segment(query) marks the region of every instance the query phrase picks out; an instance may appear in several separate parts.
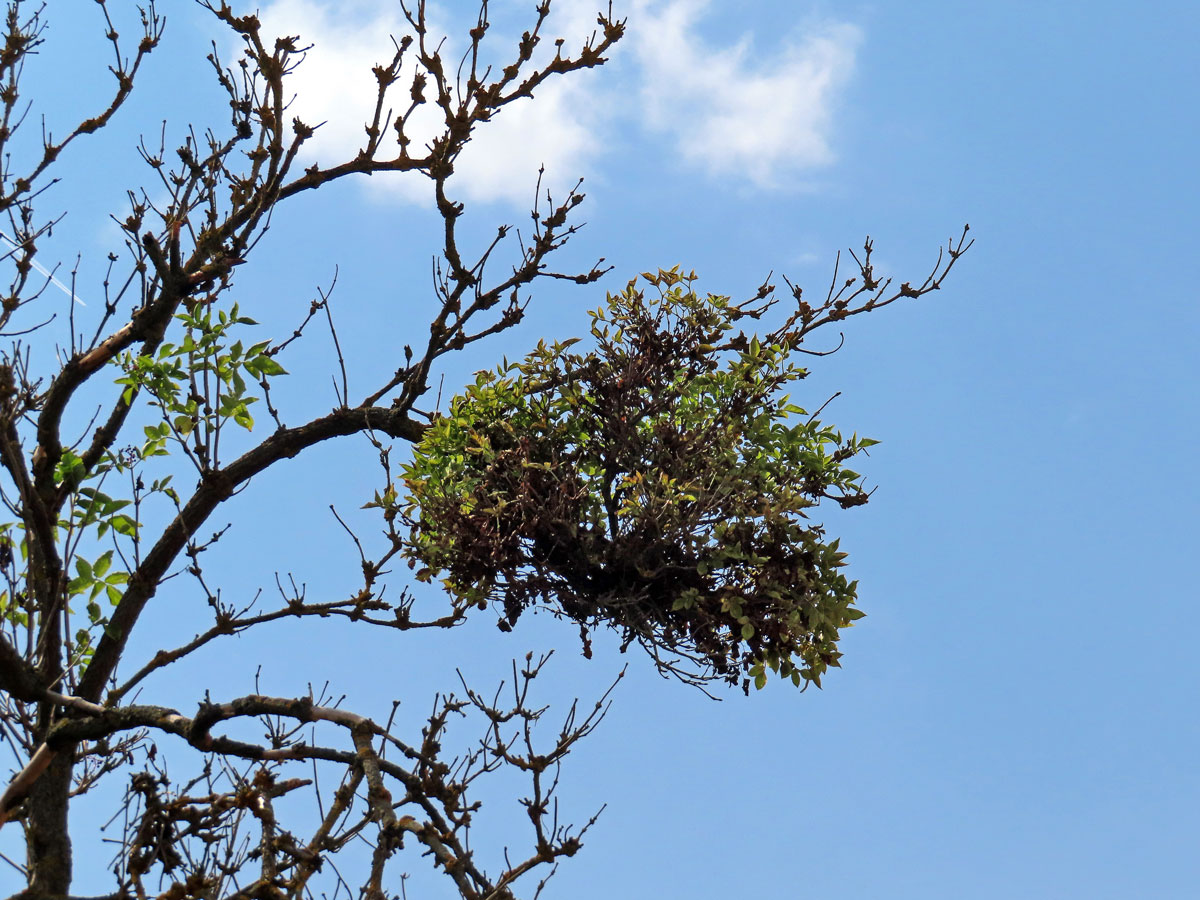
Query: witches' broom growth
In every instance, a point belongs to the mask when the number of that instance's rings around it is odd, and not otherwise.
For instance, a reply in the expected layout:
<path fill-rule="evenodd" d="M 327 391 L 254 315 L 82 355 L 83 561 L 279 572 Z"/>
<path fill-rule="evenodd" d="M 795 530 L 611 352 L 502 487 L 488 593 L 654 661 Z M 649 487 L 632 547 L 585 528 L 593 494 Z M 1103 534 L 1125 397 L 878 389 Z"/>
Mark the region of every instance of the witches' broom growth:
<path fill-rule="evenodd" d="M 579 353 L 577 341 L 539 345 L 522 361 L 484 372 L 431 424 L 404 473 L 411 552 L 422 581 L 440 577 L 447 589 L 470 605 L 497 607 L 505 631 L 529 608 L 544 608 L 579 625 L 586 649 L 592 630 L 610 626 L 651 652 L 660 667 L 694 681 L 713 677 L 763 686 L 769 669 L 797 684 L 817 683 L 828 667 L 838 665 L 839 631 L 863 615 L 854 606 L 857 585 L 843 574 L 845 555 L 815 517 L 823 500 L 849 507 L 867 502 L 861 478 L 847 463 L 875 441 L 844 436 L 790 401 L 788 392 L 808 373 L 794 362 L 798 332 L 784 331 L 762 340 L 739 329 L 745 319 L 757 319 L 770 304 L 759 298 L 744 305 L 694 291 L 693 278 L 674 270 L 645 274 L 592 313 L 592 350 Z"/>

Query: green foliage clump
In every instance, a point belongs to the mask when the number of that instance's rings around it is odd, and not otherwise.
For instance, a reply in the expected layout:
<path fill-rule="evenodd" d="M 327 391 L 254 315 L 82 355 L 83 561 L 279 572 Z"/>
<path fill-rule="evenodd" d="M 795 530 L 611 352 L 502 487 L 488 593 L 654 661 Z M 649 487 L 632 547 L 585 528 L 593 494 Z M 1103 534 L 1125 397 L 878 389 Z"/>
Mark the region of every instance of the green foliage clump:
<path fill-rule="evenodd" d="M 807 374 L 790 360 L 797 348 L 785 332 L 761 341 L 735 329 L 738 319 L 758 318 L 769 304 L 695 293 L 691 276 L 674 269 L 641 276 L 653 291 L 640 290 L 635 280 L 592 314 L 593 351 L 573 352 L 576 340 L 539 346 L 522 361 L 484 372 L 431 424 L 404 473 L 409 557 L 422 581 L 438 577 L 464 605 L 498 606 L 506 630 L 529 608 L 545 608 L 578 624 L 588 654 L 592 629 L 609 625 L 650 651 L 660 668 L 697 682 L 715 679 L 763 686 L 769 669 L 798 684 L 819 683 L 828 666 L 837 666 L 839 630 L 863 615 L 854 606 L 857 585 L 842 574 L 846 556 L 810 516 L 823 498 L 850 507 L 866 502 L 860 476 L 844 463 L 875 441 L 842 436 L 790 402 L 783 390 Z"/>

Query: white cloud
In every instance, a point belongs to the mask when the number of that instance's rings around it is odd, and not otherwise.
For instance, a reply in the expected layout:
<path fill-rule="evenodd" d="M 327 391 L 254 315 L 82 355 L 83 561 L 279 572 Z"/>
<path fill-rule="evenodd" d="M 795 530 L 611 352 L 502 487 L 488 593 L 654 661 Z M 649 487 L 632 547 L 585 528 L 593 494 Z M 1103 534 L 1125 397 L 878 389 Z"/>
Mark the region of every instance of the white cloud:
<path fill-rule="evenodd" d="M 767 53 L 756 52 L 748 35 L 731 47 L 716 46 L 697 32 L 709 0 L 627 0 L 630 33 L 615 71 L 586 71 L 547 81 L 532 100 L 517 101 L 479 129 L 458 161 L 451 189 L 463 199 L 510 202 L 524 207 L 532 200 L 538 167 L 545 164 L 548 184 L 558 194 L 579 176 L 592 174 L 615 129 L 645 124 L 651 134 L 669 136 L 676 154 L 711 175 L 746 180 L 759 187 L 775 187 L 803 169 L 832 161 L 828 133 L 835 90 L 852 69 L 859 30 L 843 23 L 822 26 Z M 266 35 L 297 34 L 314 46 L 289 82 L 297 98 L 293 111 L 309 124 L 324 123 L 306 150 L 306 159 L 330 164 L 352 157 L 365 142 L 364 126 L 373 112 L 375 80 L 370 67 L 390 60 L 393 50 L 390 36 L 408 33 L 398 3 L 373 0 L 267 0 L 260 13 Z M 568 38 L 564 51 L 573 52 L 596 27 L 596 11 L 605 0 L 555 0 L 548 32 Z M 442 58 L 456 62 L 467 37 L 466 4 L 427 5 L 433 33 L 449 35 Z M 497 24 L 488 38 L 497 54 L 511 52 L 520 29 L 527 26 L 528 2 L 497 2 Z M 371 193 L 421 201 L 429 196 L 429 182 L 419 175 L 375 177 L 370 184 Z M 438 131 L 438 110 L 427 103 L 408 127 L 417 149 Z M 394 88 L 393 106 L 406 102 L 412 69 L 408 68 Z M 539 54 L 553 53 L 553 41 L 544 39 Z M 513 34 L 499 34 L 511 19 L 516 25 Z"/>
<path fill-rule="evenodd" d="M 643 109 L 647 126 L 673 136 L 678 153 L 713 175 L 743 177 L 761 187 L 774 187 L 802 169 L 832 162 L 829 134 L 834 93 L 852 71 L 861 31 L 842 22 L 809 27 L 805 35 L 785 39 L 779 49 L 766 53 L 756 50 L 748 34 L 731 47 L 715 46 L 697 34 L 696 25 L 710 5 L 709 0 L 640 0 L 632 41 L 641 68 Z"/>

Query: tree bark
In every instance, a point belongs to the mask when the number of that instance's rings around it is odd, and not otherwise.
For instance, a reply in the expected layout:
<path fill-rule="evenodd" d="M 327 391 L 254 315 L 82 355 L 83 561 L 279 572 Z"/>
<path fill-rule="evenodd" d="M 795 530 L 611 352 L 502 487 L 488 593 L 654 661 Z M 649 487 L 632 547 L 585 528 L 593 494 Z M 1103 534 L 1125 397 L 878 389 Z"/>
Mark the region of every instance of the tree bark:
<path fill-rule="evenodd" d="M 71 747 L 63 747 L 57 753 L 47 769 L 32 785 L 26 805 L 28 812 L 25 824 L 29 886 L 23 896 L 34 897 L 67 895 L 72 881 L 72 850 L 68 826 L 68 811 L 74 752 Z"/>

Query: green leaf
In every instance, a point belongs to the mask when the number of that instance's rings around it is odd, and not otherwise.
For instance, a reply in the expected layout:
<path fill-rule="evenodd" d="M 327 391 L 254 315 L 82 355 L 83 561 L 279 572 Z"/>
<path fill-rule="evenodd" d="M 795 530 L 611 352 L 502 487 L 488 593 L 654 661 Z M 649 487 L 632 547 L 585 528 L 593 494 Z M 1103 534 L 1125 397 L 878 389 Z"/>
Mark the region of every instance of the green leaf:
<path fill-rule="evenodd" d="M 55 483 L 60 484 L 74 481 L 83 475 L 83 462 L 81 458 L 69 449 L 65 449 L 55 469 Z"/>
<path fill-rule="evenodd" d="M 129 537 L 136 537 L 137 531 L 137 523 L 129 517 L 123 514 L 118 514 L 111 519 L 111 525 L 114 531 L 122 535 Z"/>
<path fill-rule="evenodd" d="M 284 375 L 288 374 L 287 370 L 271 357 L 264 355 L 256 358 L 255 363 L 259 374 L 265 376 L 271 376 Z"/>

